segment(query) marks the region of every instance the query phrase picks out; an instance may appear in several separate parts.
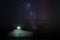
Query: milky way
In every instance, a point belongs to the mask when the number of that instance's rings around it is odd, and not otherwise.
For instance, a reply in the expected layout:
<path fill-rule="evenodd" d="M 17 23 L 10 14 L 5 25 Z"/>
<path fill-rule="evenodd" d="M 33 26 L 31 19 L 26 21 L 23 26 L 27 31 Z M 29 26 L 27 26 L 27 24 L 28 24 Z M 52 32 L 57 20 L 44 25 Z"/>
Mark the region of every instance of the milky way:
<path fill-rule="evenodd" d="M 36 29 L 35 25 L 36 26 L 34 23 L 36 22 L 36 14 L 33 8 L 32 7 L 32 3 L 30 2 L 31 3 L 28 2 L 23 3 L 25 4 L 26 12 L 28 15 L 25 16 L 29 18 L 26 19 L 29 20 L 28 22 L 34 30 L 34 27 Z"/>
<path fill-rule="evenodd" d="M 52 8 L 51 6 L 52 4 L 51 5 L 50 0 L 45 0 L 47 1 L 41 0 L 34 0 L 36 1 L 32 0 L 29 2 L 28 1 L 24 3 L 27 3 L 25 4 L 26 8 L 27 11 L 26 11 L 28 15 L 27 16 L 28 18 L 27 19 L 31 20 L 29 22 L 31 26 L 31 23 L 34 30 L 35 27 L 39 28 L 37 27 L 41 28 L 48 28 L 48 26 L 52 24 L 52 19 L 53 21 L 52 17 L 53 19 L 52 14 L 52 10 L 51 12 Z M 36 27 L 33 26 L 34 24 L 35 26 Z M 31 17 L 31 15 L 32 15 L 32 16 Z M 39 26 L 37 26 L 37 25 L 38 25 Z"/>

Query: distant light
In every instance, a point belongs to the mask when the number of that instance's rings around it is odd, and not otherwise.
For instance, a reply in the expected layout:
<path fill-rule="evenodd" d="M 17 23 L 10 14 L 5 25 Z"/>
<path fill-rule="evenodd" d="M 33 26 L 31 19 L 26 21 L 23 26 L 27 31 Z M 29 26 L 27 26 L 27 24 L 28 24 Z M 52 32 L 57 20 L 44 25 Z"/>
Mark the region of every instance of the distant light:
<path fill-rule="evenodd" d="M 19 27 L 18 25 L 17 29 L 21 29 L 20 25 Z"/>

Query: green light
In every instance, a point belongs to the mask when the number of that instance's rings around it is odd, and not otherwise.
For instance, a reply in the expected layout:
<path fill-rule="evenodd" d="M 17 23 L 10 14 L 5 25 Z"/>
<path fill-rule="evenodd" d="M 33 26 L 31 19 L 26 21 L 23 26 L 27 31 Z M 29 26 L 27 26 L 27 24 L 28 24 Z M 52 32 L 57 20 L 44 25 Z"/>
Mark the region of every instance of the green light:
<path fill-rule="evenodd" d="M 22 30 L 21 26 L 22 28 L 21 24 L 20 26 L 16 26 L 17 28 L 9 33 L 8 34 L 9 37 L 27 37 L 32 36 L 33 32 L 26 31 Z"/>
<path fill-rule="evenodd" d="M 20 30 L 16 29 L 11 32 L 7 34 L 9 35 L 7 36 L 14 37 L 27 37 L 32 36 L 33 33 L 28 31 Z"/>

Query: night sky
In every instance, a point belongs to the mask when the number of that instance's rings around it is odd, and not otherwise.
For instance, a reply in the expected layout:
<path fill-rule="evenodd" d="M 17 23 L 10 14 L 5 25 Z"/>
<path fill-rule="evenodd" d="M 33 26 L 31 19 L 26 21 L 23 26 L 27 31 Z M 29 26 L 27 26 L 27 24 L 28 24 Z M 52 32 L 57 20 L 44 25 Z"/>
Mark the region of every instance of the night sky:
<path fill-rule="evenodd" d="M 60 14 L 59 13 L 60 13 L 60 5 L 59 5 L 60 3 L 57 1 L 46 0 L 44 1 L 44 0 L 32 0 L 32 1 L 31 0 L 30 1 L 29 0 L 3 0 L 1 1 L 0 10 L 1 12 L 0 12 L 0 27 L 1 27 L 1 30 L 4 29 L 6 30 L 6 29 L 14 28 L 15 25 L 20 25 L 20 24 L 23 24 L 24 27 L 26 26 L 27 27 L 30 28 L 31 25 L 31 30 L 33 28 L 34 31 L 34 26 L 33 25 L 35 25 L 37 27 L 37 29 L 41 29 L 42 30 L 44 29 L 44 31 L 47 29 L 47 30 L 50 30 L 51 29 L 51 30 L 54 29 L 55 30 L 56 28 L 59 29 L 60 28 L 59 26 L 60 26 L 59 24 L 60 24 L 60 20 L 59 19 L 60 19 L 60 16 L 59 16 Z M 36 16 L 35 17 L 36 17 L 36 19 L 32 19 L 32 17 L 34 17 L 34 16 L 32 16 L 29 14 L 32 11 L 33 13 L 36 13 Z M 28 6 L 28 3 L 31 3 L 30 9 L 27 9 Z M 58 27 L 54 27 L 58 25 Z M 30 24 L 33 24 L 33 25 Z M 11 26 L 11 25 L 13 25 Z M 51 28 L 49 29 L 49 28 Z M 25 4 L 26 3 L 26 4 Z M 26 5 L 27 5 L 27 6 Z M 34 15 L 34 14 L 33 14 Z M 55 28 L 55 29 L 54 28 Z M 29 29 L 30 30 L 30 29 Z"/>
<path fill-rule="evenodd" d="M 2 23 L 7 25 L 8 23 L 8 25 L 12 23 L 16 23 L 20 22 L 22 18 L 22 14 L 24 13 L 24 10 L 22 6 L 24 6 L 21 4 L 25 3 L 23 1 L 13 0 L 6 0 L 8 1 L 3 1 L 1 10 L 2 14 L 1 15 L 1 19 L 2 21 L 0 22 L 4 22 Z"/>

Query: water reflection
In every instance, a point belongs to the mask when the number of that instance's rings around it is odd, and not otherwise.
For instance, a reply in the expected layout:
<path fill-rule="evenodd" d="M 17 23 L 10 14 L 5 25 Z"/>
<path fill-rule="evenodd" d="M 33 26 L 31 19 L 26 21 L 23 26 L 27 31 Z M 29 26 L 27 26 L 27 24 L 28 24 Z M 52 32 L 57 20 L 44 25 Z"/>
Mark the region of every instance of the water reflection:
<path fill-rule="evenodd" d="M 9 37 L 28 37 L 32 36 L 33 33 L 28 31 L 21 30 L 20 27 L 17 27 L 16 29 L 9 33 L 8 34 Z"/>

